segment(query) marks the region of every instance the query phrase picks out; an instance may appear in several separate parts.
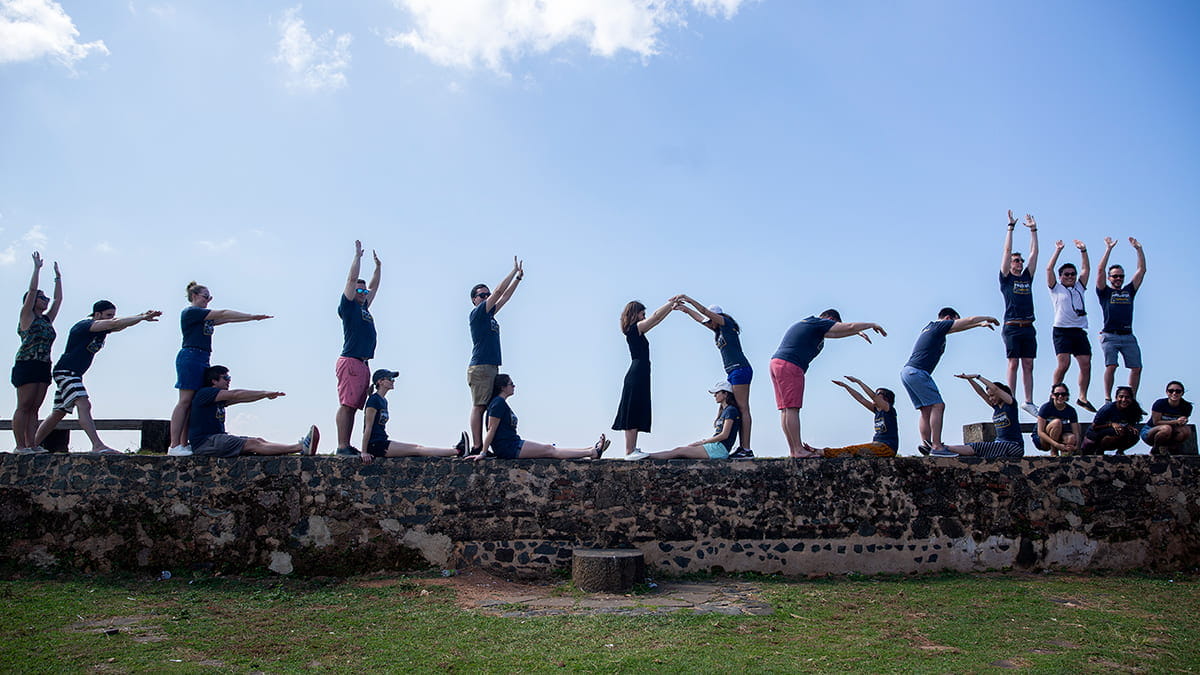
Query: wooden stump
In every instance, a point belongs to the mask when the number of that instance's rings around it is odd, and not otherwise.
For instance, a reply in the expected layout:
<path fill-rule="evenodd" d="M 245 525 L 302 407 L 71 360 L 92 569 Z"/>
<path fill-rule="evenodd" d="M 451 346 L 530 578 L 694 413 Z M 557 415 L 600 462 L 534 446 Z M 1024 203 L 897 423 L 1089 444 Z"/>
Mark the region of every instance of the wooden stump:
<path fill-rule="evenodd" d="M 622 592 L 630 590 L 635 584 L 645 580 L 645 565 L 643 553 L 636 549 L 574 549 L 572 561 L 572 578 L 577 587 L 588 592 Z"/>

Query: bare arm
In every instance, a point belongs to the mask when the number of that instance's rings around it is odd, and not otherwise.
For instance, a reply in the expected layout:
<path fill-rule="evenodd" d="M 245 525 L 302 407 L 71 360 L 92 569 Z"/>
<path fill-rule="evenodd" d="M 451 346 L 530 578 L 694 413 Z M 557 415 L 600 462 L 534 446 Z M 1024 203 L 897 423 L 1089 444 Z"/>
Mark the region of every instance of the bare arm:
<path fill-rule="evenodd" d="M 1081 259 L 1081 263 L 1079 273 L 1077 277 L 1077 281 L 1082 287 L 1086 288 L 1086 282 L 1089 276 L 1091 270 L 1089 257 L 1086 244 L 1079 240 L 1074 240 L 1075 247 L 1080 251 Z"/>
<path fill-rule="evenodd" d="M 355 240 L 355 252 L 344 289 L 343 294 L 347 300 L 354 301 L 357 289 L 357 281 L 360 276 L 361 264 L 361 258 L 363 254 L 363 248 L 360 240 Z"/>
<path fill-rule="evenodd" d="M 63 291 L 62 293 L 61 274 L 57 261 L 52 265 L 55 273 L 54 284 L 53 301 L 46 314 L 47 319 L 52 323 L 56 318 L 62 305 Z"/>
<path fill-rule="evenodd" d="M 980 315 L 963 318 L 955 320 L 948 333 L 955 333 L 978 327 L 986 327 L 990 330 L 994 330 L 994 326 L 999 325 L 999 321 L 993 317 Z"/>
<path fill-rule="evenodd" d="M 1095 289 L 1098 291 L 1107 287 L 1106 278 L 1107 270 L 1111 252 L 1116 243 L 1111 237 L 1104 237 L 1106 249 L 1101 259 L 1097 272 Z"/>
<path fill-rule="evenodd" d="M 875 412 L 875 408 L 872 404 L 872 401 L 865 397 L 849 385 L 843 382 L 836 380 L 831 381 L 846 390 L 849 395 L 866 408 L 872 412 Z"/>
<path fill-rule="evenodd" d="M 214 400 L 230 404 L 246 403 L 253 402 L 264 399 L 273 399 L 285 395 L 285 392 L 275 391 L 247 390 L 242 389 L 220 390 Z"/>
<path fill-rule="evenodd" d="M 156 322 L 163 312 L 155 310 L 148 310 L 140 314 L 119 318 L 95 320 L 90 327 L 90 332 L 117 332 L 141 322 L 146 321 Z"/>
<path fill-rule="evenodd" d="M 838 322 L 833 325 L 825 335 L 826 338 L 842 338 L 861 334 L 869 342 L 871 341 L 864 331 L 872 330 L 883 336 L 887 335 L 886 331 L 879 324 L 871 322 Z"/>
<path fill-rule="evenodd" d="M 1057 278 L 1055 270 L 1057 262 L 1064 247 L 1064 243 L 1061 239 L 1055 242 L 1055 249 L 1050 259 L 1046 268 L 1046 277 L 1048 288 L 1053 289 L 1057 283 Z"/>
<path fill-rule="evenodd" d="M 657 325 L 667 316 L 676 304 L 669 299 L 665 304 L 658 308 L 651 314 L 637 323 L 637 328 L 640 334 L 644 334 Z"/>
<path fill-rule="evenodd" d="M 380 286 L 381 272 L 381 260 L 373 249 L 372 253 L 375 266 L 372 276 L 368 283 L 368 289 L 370 292 L 364 304 L 369 307 L 376 297 Z"/>
<path fill-rule="evenodd" d="M 1137 256 L 1137 267 L 1129 283 L 1136 290 L 1140 287 L 1146 271 L 1146 263 L 1143 248 L 1137 239 L 1130 237 L 1129 240 L 1132 246 L 1135 248 Z"/>
<path fill-rule="evenodd" d="M 987 391 L 985 387 L 976 382 L 976 379 L 983 380 L 981 376 L 977 374 L 967 374 L 961 373 L 954 376 L 966 380 L 972 387 L 978 396 L 986 402 L 987 402 Z"/>
<path fill-rule="evenodd" d="M 486 451 L 490 448 L 493 442 L 499 426 L 501 422 L 500 418 L 488 416 L 487 430 L 481 446 L 479 454 L 476 456 L 476 460 L 481 459 L 486 455 Z"/>
<path fill-rule="evenodd" d="M 725 419 L 723 423 L 721 431 L 717 434 L 709 438 L 702 439 L 694 442 L 688 445 L 695 447 L 702 446 L 708 443 L 721 442 L 729 438 L 731 432 L 735 421 L 731 419 Z"/>
<path fill-rule="evenodd" d="M 858 378 L 853 376 L 845 376 L 848 380 L 858 385 L 867 396 L 874 404 L 874 410 L 884 412 L 891 410 L 891 405 L 881 396 L 876 393 L 874 389 L 870 387 L 864 382 Z"/>
<path fill-rule="evenodd" d="M 493 314 L 503 307 L 511 297 L 517 285 L 523 278 L 523 264 L 514 255 L 513 267 L 511 271 L 493 291 L 491 296 L 485 301 L 486 305 L 486 311 Z"/>
<path fill-rule="evenodd" d="M 706 320 L 716 326 L 723 326 L 725 322 L 724 317 L 711 311 L 701 303 L 692 298 L 686 294 L 680 294 L 671 299 L 674 301 L 689 303 L 694 306 L 696 311 L 706 319 L 696 319 L 702 323 Z M 695 319 L 695 314 L 689 313 Z"/>
<path fill-rule="evenodd" d="M 984 384 L 988 393 L 1002 401 L 1005 404 L 1011 404 L 1014 400 L 1011 395 L 1005 392 L 1001 389 L 993 382 L 981 376 L 976 375 L 977 379 Z"/>
<path fill-rule="evenodd" d="M 693 309 L 682 303 L 677 303 L 672 307 L 676 310 L 683 312 L 700 324 L 709 327 L 712 322 L 706 315 Z"/>
<path fill-rule="evenodd" d="M 224 309 L 222 310 L 211 310 L 205 319 L 212 321 L 216 325 L 231 323 L 254 321 L 269 319 L 274 317 L 269 315 L 244 313 L 237 311 Z"/>
<path fill-rule="evenodd" d="M 1030 276 L 1032 276 L 1032 271 L 1036 268 L 1039 251 L 1037 232 L 1037 224 L 1034 218 L 1031 214 L 1026 214 L 1024 225 L 1030 229 L 1030 247 L 1025 269 L 1030 272 Z"/>
<path fill-rule="evenodd" d="M 1009 273 L 1012 248 L 1012 243 L 1013 235 L 1017 221 L 1010 208 L 1008 211 L 1008 220 L 1007 231 L 1003 248 L 1002 259 L 1000 267 L 1000 274 L 1005 275 Z"/>
<path fill-rule="evenodd" d="M 361 458 L 364 464 L 370 464 L 374 459 L 367 450 L 372 428 L 378 412 L 376 408 L 369 406 L 364 408 L 364 415 L 363 420 L 364 422 L 362 439 L 360 447 Z"/>
<path fill-rule="evenodd" d="M 19 319 L 19 328 L 27 331 L 32 324 L 34 310 L 36 303 L 39 284 L 40 270 L 44 263 L 39 253 L 35 251 L 32 255 L 33 261 L 33 270 L 30 281 L 20 312 Z"/>

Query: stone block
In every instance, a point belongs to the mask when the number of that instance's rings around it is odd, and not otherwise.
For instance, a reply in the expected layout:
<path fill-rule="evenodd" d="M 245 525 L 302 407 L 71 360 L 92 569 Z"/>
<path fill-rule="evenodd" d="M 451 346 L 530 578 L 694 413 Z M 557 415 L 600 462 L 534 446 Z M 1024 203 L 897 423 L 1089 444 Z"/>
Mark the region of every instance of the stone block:
<path fill-rule="evenodd" d="M 574 549 L 572 559 L 572 579 L 577 587 L 588 592 L 624 592 L 630 590 L 635 584 L 646 580 L 644 554 L 636 549 Z"/>

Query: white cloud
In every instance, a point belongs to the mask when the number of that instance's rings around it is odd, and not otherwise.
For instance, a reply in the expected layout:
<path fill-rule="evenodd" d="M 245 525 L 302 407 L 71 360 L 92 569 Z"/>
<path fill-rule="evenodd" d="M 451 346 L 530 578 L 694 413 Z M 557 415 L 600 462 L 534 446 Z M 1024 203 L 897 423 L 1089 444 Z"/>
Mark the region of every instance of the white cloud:
<path fill-rule="evenodd" d="M 19 256 L 24 257 L 32 254 L 34 250 L 44 249 L 48 243 L 48 239 L 41 224 L 31 228 L 0 252 L 0 266 L 12 265 L 17 261 Z M 0 232 L 4 231 L 0 227 Z"/>
<path fill-rule="evenodd" d="M 214 242 L 202 240 L 202 241 L 197 242 L 210 252 L 218 252 L 227 250 L 233 248 L 237 243 L 237 238 L 230 237 L 223 241 L 219 242 Z"/>
<path fill-rule="evenodd" d="M 331 90 L 346 86 L 347 80 L 344 72 L 349 66 L 351 58 L 349 48 L 353 37 L 348 33 L 336 35 L 330 30 L 314 38 L 308 31 L 299 15 L 300 5 L 285 11 L 280 27 L 280 38 L 274 60 L 285 65 L 288 72 L 288 83 L 290 87 L 312 91 Z"/>
<path fill-rule="evenodd" d="M 16 261 L 16 250 L 15 245 L 10 245 L 3 250 L 0 250 L 0 266 L 8 266 L 14 264 Z"/>
<path fill-rule="evenodd" d="M 35 248 L 44 248 L 48 242 L 48 238 L 41 225 L 36 225 L 29 230 L 21 237 L 21 241 Z"/>
<path fill-rule="evenodd" d="M 0 0 L 0 63 L 28 61 L 50 56 L 69 68 L 92 52 L 108 55 L 109 51 L 101 40 L 84 43 L 76 41 L 80 34 L 72 20 L 58 3 L 51 0 Z"/>
<path fill-rule="evenodd" d="M 683 25 L 688 11 L 694 10 L 710 16 L 733 17 L 744 0 L 393 0 L 394 5 L 411 15 L 414 27 L 406 32 L 395 32 L 386 39 L 391 45 L 412 49 L 440 65 L 468 69 L 483 66 L 497 73 L 507 74 L 506 64 L 528 53 L 543 53 L 570 42 L 584 42 L 593 54 L 609 58 L 619 52 L 628 51 L 645 58 L 659 53 L 659 32 L 666 26 Z"/>
<path fill-rule="evenodd" d="M 113 246 L 106 241 L 100 241 L 94 246 L 94 250 L 99 253 L 104 254 L 109 254 L 115 251 Z"/>

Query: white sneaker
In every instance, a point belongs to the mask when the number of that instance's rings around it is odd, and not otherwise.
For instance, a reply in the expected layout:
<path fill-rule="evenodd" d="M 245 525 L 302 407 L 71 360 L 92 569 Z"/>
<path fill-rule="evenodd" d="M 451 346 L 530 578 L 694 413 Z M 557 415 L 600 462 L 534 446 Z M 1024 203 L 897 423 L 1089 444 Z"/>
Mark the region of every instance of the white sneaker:
<path fill-rule="evenodd" d="M 1037 417 L 1040 410 L 1036 405 L 1031 402 L 1027 402 L 1021 405 L 1021 409 L 1028 413 L 1033 417 Z"/>
<path fill-rule="evenodd" d="M 193 453 L 190 446 L 181 445 L 172 447 L 166 452 L 170 456 L 191 456 Z"/>
<path fill-rule="evenodd" d="M 633 452 L 625 455 L 623 459 L 626 461 L 632 461 L 641 460 L 649 457 L 650 454 L 635 448 Z"/>

